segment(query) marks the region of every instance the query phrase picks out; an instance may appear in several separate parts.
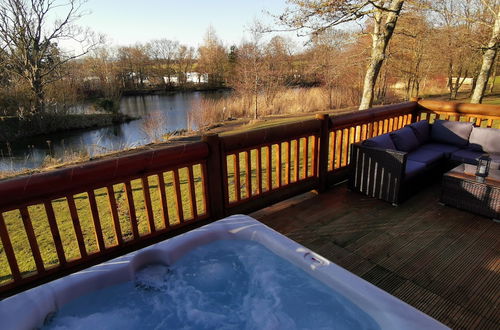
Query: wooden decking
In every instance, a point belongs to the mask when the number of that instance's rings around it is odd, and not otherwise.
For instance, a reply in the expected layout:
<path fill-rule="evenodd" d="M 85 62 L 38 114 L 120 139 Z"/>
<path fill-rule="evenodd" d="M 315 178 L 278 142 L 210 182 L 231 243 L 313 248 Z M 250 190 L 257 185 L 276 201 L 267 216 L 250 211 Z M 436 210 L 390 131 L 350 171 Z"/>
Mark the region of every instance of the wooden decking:
<path fill-rule="evenodd" d="M 349 191 L 345 185 L 340 185 L 319 196 L 310 193 L 256 212 L 251 215 L 273 228 L 438 320 L 455 329 L 500 329 L 500 313 L 498 309 L 500 299 L 500 224 L 486 218 L 438 204 L 440 185 L 431 186 L 398 207 Z"/>

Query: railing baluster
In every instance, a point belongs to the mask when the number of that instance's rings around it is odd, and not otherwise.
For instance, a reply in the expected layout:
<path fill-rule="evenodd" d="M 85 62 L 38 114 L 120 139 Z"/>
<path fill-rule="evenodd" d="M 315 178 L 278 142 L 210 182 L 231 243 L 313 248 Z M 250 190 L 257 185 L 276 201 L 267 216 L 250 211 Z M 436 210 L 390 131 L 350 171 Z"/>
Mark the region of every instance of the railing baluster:
<path fill-rule="evenodd" d="M 303 161 L 302 176 L 303 179 L 307 178 L 308 170 L 308 164 L 309 158 L 308 160 L 308 155 L 309 143 L 308 138 L 307 136 L 303 138 L 303 148 L 302 157 Z"/>
<path fill-rule="evenodd" d="M 66 197 L 68 206 L 69 208 L 70 214 L 75 232 L 76 237 L 81 258 L 85 258 L 87 257 L 87 253 L 86 249 L 83 235 L 80 222 L 77 211 L 74 199 L 72 195 L 70 195 Z"/>
<path fill-rule="evenodd" d="M 175 169 L 174 171 L 173 169 L 174 183 L 176 198 L 176 203 L 175 203 L 177 215 L 178 218 L 180 223 L 184 223 L 184 214 L 182 204 L 182 196 L 180 187 L 179 170 L 180 169 Z"/>
<path fill-rule="evenodd" d="M 133 193 L 131 185 L 131 182 L 127 180 L 125 183 L 125 188 L 128 206 L 129 211 L 130 223 L 132 229 L 133 239 L 139 239 L 140 235 L 139 235 L 137 218 L 134 201 L 133 197 Z"/>
<path fill-rule="evenodd" d="M 330 145 L 329 158 L 329 163 L 328 170 L 330 171 L 334 170 L 335 151 L 336 139 L 335 131 L 331 131 L 333 132 L 330 132 L 330 137 L 329 141 Z"/>
<path fill-rule="evenodd" d="M 148 223 L 148 227 L 149 233 L 152 233 L 156 231 L 154 219 L 154 216 L 152 208 L 150 190 L 149 184 L 147 175 L 146 176 L 141 177 L 141 178 L 143 194 L 146 211 L 146 214 Z"/>
<path fill-rule="evenodd" d="M 318 137 L 316 136 L 312 136 L 313 144 L 312 143 L 311 157 L 312 173 L 311 175 L 316 178 L 318 170 L 317 168 L 318 152 Z"/>
<path fill-rule="evenodd" d="M 255 159 L 256 165 L 256 176 L 257 190 L 257 194 L 260 195 L 262 194 L 262 175 L 261 152 L 261 147 L 258 147 L 256 150 L 256 161 Z"/>
<path fill-rule="evenodd" d="M 201 178 L 202 182 L 201 186 L 202 192 L 202 203 L 204 211 L 206 215 L 214 215 L 211 212 L 208 202 L 207 194 L 208 194 L 208 183 L 207 176 L 208 178 L 207 171 L 207 167 L 206 163 L 202 163 L 201 165 L 200 163 L 201 173 Z"/>
<path fill-rule="evenodd" d="M 342 166 L 346 166 L 347 164 L 348 152 L 349 146 L 349 142 L 351 138 L 350 135 L 350 131 L 349 129 L 345 129 L 346 134 L 344 142 L 342 146 L 343 149 L 342 154 Z"/>
<path fill-rule="evenodd" d="M 11 272 L 12 277 L 14 281 L 19 281 L 21 278 L 21 276 L 16 258 L 12 245 L 9 235 L 2 213 L 0 211 L 0 241 L 1 239 L 3 249 L 6 255 L 7 259 Z"/>
<path fill-rule="evenodd" d="M 45 269 L 39 248 L 33 228 L 31 219 L 30 218 L 28 209 L 25 207 L 20 208 L 20 212 L 23 223 L 27 236 L 28 240 L 32 253 L 35 263 L 38 274 L 43 273 Z"/>
<path fill-rule="evenodd" d="M 194 177 L 192 165 L 191 165 L 189 166 L 188 167 L 188 179 L 190 195 L 190 203 L 191 213 L 193 216 L 193 220 L 198 218 L 198 211 L 196 203 L 196 198 L 194 182 Z"/>
<path fill-rule="evenodd" d="M 277 187 L 281 187 L 282 185 L 282 172 L 281 165 L 282 167 L 281 161 L 282 163 L 281 147 L 281 143 L 277 143 L 279 144 L 276 144 L 275 161 L 275 165 L 276 169 L 275 174 L 276 172 L 277 186 Z"/>
<path fill-rule="evenodd" d="M 271 156 L 272 154 L 271 149 L 271 145 L 269 145 L 266 147 L 267 163 L 266 171 L 267 187 L 267 191 L 271 191 L 272 189 L 272 161 Z"/>
<path fill-rule="evenodd" d="M 250 198 L 252 195 L 252 179 L 251 160 L 251 150 L 247 150 L 246 152 L 245 150 L 246 173 L 246 190 L 247 198 Z"/>
<path fill-rule="evenodd" d="M 94 230 L 95 238 L 97 243 L 98 251 L 102 251 L 106 248 L 105 247 L 100 219 L 94 192 L 93 190 L 89 190 L 87 193 L 89 198 L 89 202 L 94 226 Z"/>
<path fill-rule="evenodd" d="M 299 163 L 300 145 L 299 147 L 300 142 L 300 138 L 296 138 L 298 139 L 295 139 L 295 145 L 294 164 L 294 181 L 297 182 L 299 181 Z"/>
<path fill-rule="evenodd" d="M 169 214 L 167 201 L 165 189 L 165 182 L 164 178 L 163 173 L 159 173 L 157 174 L 158 180 L 158 189 L 160 197 L 161 204 L 162 218 L 163 224 L 165 228 L 169 228 L 170 226 Z"/>
<path fill-rule="evenodd" d="M 343 145 L 344 141 L 343 143 L 344 138 L 343 135 L 343 130 L 341 129 L 337 131 L 338 133 L 338 141 L 337 146 L 338 150 L 336 156 L 337 154 L 336 160 L 336 164 L 337 164 L 336 168 L 340 168 L 342 165 L 342 161 Z"/>
<path fill-rule="evenodd" d="M 45 201 L 44 206 L 46 213 L 51 233 L 54 243 L 60 266 L 66 264 L 66 259 L 59 231 L 56 220 L 55 215 L 51 201 Z"/>
<path fill-rule="evenodd" d="M 363 124 L 361 127 L 361 140 L 366 140 L 367 138 L 367 124 Z M 359 139 L 358 142 L 360 141 Z"/>
<path fill-rule="evenodd" d="M 120 222 L 118 214 L 118 210 L 114 191 L 113 186 L 110 185 L 106 187 L 107 191 L 108 198 L 110 210 L 112 215 L 114 232 L 116 240 L 117 245 L 119 245 L 119 246 L 123 244 L 123 240 Z"/>
<path fill-rule="evenodd" d="M 235 153 L 234 156 L 233 163 L 235 178 L 235 192 L 236 200 L 237 202 L 241 201 L 241 189 L 240 164 L 239 153 Z"/>
<path fill-rule="evenodd" d="M 291 140 L 290 140 L 286 142 L 287 149 L 286 154 L 286 164 L 285 168 L 286 178 L 286 183 L 287 185 L 291 183 Z"/>

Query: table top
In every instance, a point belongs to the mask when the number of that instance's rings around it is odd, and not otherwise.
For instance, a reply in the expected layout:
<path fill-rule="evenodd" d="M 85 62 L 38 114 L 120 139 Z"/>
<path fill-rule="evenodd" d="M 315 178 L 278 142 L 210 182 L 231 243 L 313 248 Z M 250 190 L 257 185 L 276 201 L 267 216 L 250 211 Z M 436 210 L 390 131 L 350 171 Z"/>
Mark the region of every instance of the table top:
<path fill-rule="evenodd" d="M 462 164 L 445 173 L 445 176 L 449 176 L 465 180 L 476 183 L 481 184 L 496 186 L 500 187 L 500 170 L 490 169 L 488 175 L 483 182 L 478 181 L 475 175 L 476 169 L 476 165 L 466 164 Z"/>

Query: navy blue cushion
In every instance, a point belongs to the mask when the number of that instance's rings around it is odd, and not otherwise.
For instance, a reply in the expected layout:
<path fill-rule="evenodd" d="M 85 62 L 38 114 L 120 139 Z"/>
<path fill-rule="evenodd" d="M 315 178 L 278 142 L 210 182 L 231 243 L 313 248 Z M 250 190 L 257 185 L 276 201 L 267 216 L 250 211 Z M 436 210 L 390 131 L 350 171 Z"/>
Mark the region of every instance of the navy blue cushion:
<path fill-rule="evenodd" d="M 421 145 L 419 149 L 425 149 L 429 150 L 438 151 L 442 153 L 447 157 L 450 157 L 451 153 L 456 152 L 454 151 L 460 150 L 460 148 L 456 146 L 448 144 L 436 143 L 429 143 L 427 144 Z"/>
<path fill-rule="evenodd" d="M 481 151 L 491 153 L 500 153 L 500 129 L 493 128 L 489 128 L 473 127 L 469 140 L 469 148 L 476 151 Z"/>
<path fill-rule="evenodd" d="M 388 149 L 395 150 L 396 148 L 392 140 L 389 135 L 390 134 L 383 134 L 364 141 L 363 145 L 371 147 L 375 147 L 384 149 Z"/>
<path fill-rule="evenodd" d="M 418 140 L 419 140 L 420 144 L 423 144 L 429 142 L 430 138 L 431 127 L 428 121 L 427 120 L 423 120 L 418 122 L 410 124 L 409 126 L 413 131 Z"/>
<path fill-rule="evenodd" d="M 431 137 L 433 141 L 455 145 L 461 147 L 467 146 L 469 142 L 469 137 L 473 127 L 473 124 L 469 122 L 461 122 L 453 121 L 437 120 L 432 127 L 431 133 Z"/>
<path fill-rule="evenodd" d="M 408 159 L 406 163 L 405 174 L 405 180 L 409 179 L 423 172 L 426 168 L 426 164 L 420 162 L 409 160 Z"/>
<path fill-rule="evenodd" d="M 420 143 L 410 127 L 406 126 L 396 131 L 390 133 L 390 137 L 391 137 L 397 150 L 407 152 L 414 150 L 419 147 Z"/>
<path fill-rule="evenodd" d="M 461 149 L 457 151 L 456 151 L 451 154 L 451 159 L 462 163 L 472 164 L 476 165 L 478 161 L 477 160 L 480 156 L 484 154 L 483 152 L 470 150 L 471 149 Z"/>
<path fill-rule="evenodd" d="M 419 148 L 419 149 L 413 151 L 409 153 L 408 154 L 408 160 L 415 161 L 423 163 L 427 166 L 431 166 L 437 163 L 443 159 L 445 158 L 445 154 L 439 151 L 434 151 L 432 150 Z"/>

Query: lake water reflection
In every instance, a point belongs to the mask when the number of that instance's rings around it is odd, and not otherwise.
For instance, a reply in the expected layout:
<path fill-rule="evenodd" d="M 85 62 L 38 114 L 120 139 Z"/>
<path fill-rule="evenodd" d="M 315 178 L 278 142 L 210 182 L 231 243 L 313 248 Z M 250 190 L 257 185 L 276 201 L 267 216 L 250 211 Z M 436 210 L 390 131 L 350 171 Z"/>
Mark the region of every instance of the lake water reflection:
<path fill-rule="evenodd" d="M 47 155 L 57 158 L 61 158 L 65 154 L 86 152 L 91 156 L 106 152 L 124 149 L 139 146 L 150 143 L 156 138 L 168 132 L 188 128 L 188 114 L 191 109 L 196 110 L 201 104 L 202 100 L 224 97 L 228 92 L 187 92 L 162 95 L 128 96 L 121 98 L 120 112 L 133 116 L 140 116 L 141 119 L 118 125 L 90 130 L 76 130 L 33 137 L 14 141 L 8 144 L 4 143 L 0 144 L 0 170 L 5 171 L 39 167 Z"/>

